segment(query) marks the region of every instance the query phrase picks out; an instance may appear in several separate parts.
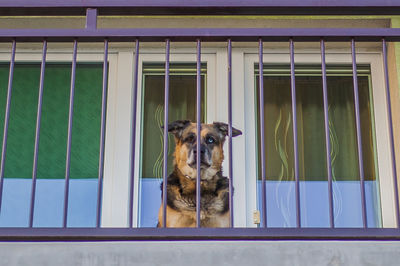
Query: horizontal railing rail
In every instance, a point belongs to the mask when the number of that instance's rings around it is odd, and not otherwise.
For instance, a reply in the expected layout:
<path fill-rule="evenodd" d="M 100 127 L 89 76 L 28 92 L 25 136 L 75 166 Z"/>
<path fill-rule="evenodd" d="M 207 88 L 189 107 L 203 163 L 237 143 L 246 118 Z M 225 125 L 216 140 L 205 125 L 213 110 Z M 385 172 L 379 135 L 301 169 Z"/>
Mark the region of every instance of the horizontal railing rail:
<path fill-rule="evenodd" d="M 391 228 L 371 228 L 367 229 L 357 228 L 337 228 L 333 230 L 329 228 L 244 228 L 135 228 L 36 228 L 0 228 L 0 241 L 59 241 L 72 240 L 79 241 L 140 240 L 356 240 L 400 240 L 400 230 Z"/>
<path fill-rule="evenodd" d="M 225 41 L 229 39 L 236 42 L 241 42 L 258 41 L 260 37 L 263 41 L 276 42 L 289 41 L 291 38 L 295 41 L 320 41 L 323 37 L 324 41 L 335 42 L 351 41 L 352 38 L 356 41 L 381 41 L 383 37 L 388 41 L 400 41 L 400 29 L 394 28 L 348 28 L 344 29 L 340 28 L 138 28 L 134 29 L 0 29 L 0 42 L 8 42 L 14 40 L 25 42 L 40 42 L 46 39 L 50 42 L 65 42 L 77 39 L 81 42 L 87 42 L 102 41 L 106 38 L 110 41 L 127 42 L 137 40 L 155 42 L 163 41 L 167 38 L 173 41 L 195 41 L 200 38 L 203 41 Z"/>

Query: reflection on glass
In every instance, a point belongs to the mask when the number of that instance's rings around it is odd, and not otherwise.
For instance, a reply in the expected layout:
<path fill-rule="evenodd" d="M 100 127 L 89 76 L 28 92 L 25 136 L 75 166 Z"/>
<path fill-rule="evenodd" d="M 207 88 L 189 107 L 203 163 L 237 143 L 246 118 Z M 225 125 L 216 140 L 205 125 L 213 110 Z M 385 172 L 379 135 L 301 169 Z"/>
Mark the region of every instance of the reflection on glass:
<path fill-rule="evenodd" d="M 157 223 L 157 215 L 161 200 L 161 194 L 160 185 L 162 181 L 163 167 L 163 130 L 161 127 L 164 123 L 164 89 L 165 83 L 164 64 L 159 63 L 145 64 L 143 65 L 142 92 L 143 90 L 142 111 L 143 123 L 141 155 L 141 184 L 139 226 L 144 227 L 155 227 Z M 169 105 L 169 123 L 176 120 L 187 119 L 196 122 L 196 63 L 188 64 L 170 64 Z M 206 76 L 206 64 L 202 64 L 201 79 L 201 89 L 202 93 L 201 100 L 202 109 L 201 120 L 204 121 L 205 114 Z M 175 148 L 173 136 L 169 135 L 168 146 L 168 174 L 172 169 L 172 154 Z"/>
<path fill-rule="evenodd" d="M 268 226 L 277 227 L 292 227 L 296 225 L 294 170 L 294 158 L 290 80 L 290 69 L 288 65 L 264 65 L 264 102 L 267 197 L 267 212 Z M 329 227 L 329 214 L 323 103 L 321 67 L 314 65 L 296 65 L 296 85 L 297 123 L 300 189 L 302 227 Z M 360 184 L 354 107 L 353 84 L 351 66 L 343 65 L 327 66 L 329 126 L 331 146 L 331 156 L 335 227 L 362 227 Z M 372 92 L 369 66 L 358 66 L 358 79 L 364 168 L 366 187 L 368 226 L 373 227 L 381 227 L 380 208 L 378 190 L 378 179 L 372 101 Z M 257 64 L 255 78 L 258 80 Z M 258 94 L 258 81 L 255 86 Z M 257 100 L 257 111 L 259 105 Z"/>

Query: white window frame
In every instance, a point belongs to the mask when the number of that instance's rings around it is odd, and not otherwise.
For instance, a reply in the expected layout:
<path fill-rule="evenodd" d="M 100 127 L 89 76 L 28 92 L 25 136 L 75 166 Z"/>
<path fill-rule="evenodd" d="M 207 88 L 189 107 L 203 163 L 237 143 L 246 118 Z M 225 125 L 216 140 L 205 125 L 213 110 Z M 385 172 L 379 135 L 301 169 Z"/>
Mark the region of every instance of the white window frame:
<path fill-rule="evenodd" d="M 122 73 L 118 73 L 118 83 L 122 80 L 123 85 L 117 87 L 114 98 L 108 98 L 108 110 L 107 117 L 108 121 L 115 120 L 114 125 L 107 125 L 106 140 L 106 148 L 107 152 L 106 156 L 105 167 L 108 171 L 105 170 L 105 179 L 104 188 L 102 226 L 107 227 L 127 227 L 129 223 L 128 218 L 129 208 L 130 156 L 131 127 L 132 90 L 132 74 L 135 68 L 134 63 L 134 49 L 119 53 L 122 62 L 118 62 L 118 69 L 122 69 Z M 143 91 L 142 78 L 142 69 L 143 63 L 160 62 L 165 62 L 165 48 L 146 48 L 146 44 L 142 44 L 139 56 L 138 83 L 136 127 L 136 143 L 135 158 L 134 189 L 133 218 L 133 227 L 137 227 L 139 223 L 140 208 L 139 206 L 141 166 L 142 118 L 142 95 Z M 217 87 L 222 85 L 215 80 L 219 70 L 216 69 L 218 49 L 210 49 L 204 48 L 202 51 L 202 63 L 207 63 L 206 106 L 207 122 L 218 121 L 218 119 L 215 101 L 219 98 Z M 189 48 L 171 48 L 170 53 L 170 63 L 196 62 L 196 50 Z M 114 164 L 107 162 L 108 156 L 113 158 Z M 113 172 L 113 167 L 118 170 L 118 173 Z"/>

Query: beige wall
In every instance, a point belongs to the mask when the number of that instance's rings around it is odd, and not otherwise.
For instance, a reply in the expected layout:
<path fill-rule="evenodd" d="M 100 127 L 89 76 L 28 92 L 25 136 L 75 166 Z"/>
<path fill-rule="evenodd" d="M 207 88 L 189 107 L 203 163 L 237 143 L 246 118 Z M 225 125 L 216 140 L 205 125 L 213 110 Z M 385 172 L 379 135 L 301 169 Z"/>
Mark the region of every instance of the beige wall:
<path fill-rule="evenodd" d="M 318 17 L 304 19 L 297 17 L 290 19 L 283 17 L 270 17 L 254 16 L 250 17 L 246 16 L 242 17 L 238 16 L 163 16 L 142 16 L 120 17 L 106 17 L 98 16 L 98 28 L 190 28 L 196 28 L 203 27 L 216 28 L 220 27 L 241 28 L 285 28 L 294 27 L 301 28 L 324 27 L 332 27 L 332 25 L 339 28 L 369 28 L 390 27 L 390 18 L 369 18 L 365 19 L 341 18 L 328 17 L 326 20 Z M 60 18 L 50 17 L 0 17 L 0 28 L 81 28 L 85 27 L 85 17 L 64 17 Z"/>

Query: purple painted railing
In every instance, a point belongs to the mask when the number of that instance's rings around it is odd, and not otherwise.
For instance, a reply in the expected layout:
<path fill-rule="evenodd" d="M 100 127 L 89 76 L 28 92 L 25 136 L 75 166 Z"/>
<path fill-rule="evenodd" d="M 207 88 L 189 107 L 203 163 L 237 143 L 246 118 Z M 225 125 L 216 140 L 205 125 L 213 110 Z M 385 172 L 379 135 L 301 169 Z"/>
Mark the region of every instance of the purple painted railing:
<path fill-rule="evenodd" d="M 323 93 L 324 115 L 324 122 L 325 138 L 326 152 L 326 156 L 328 187 L 329 209 L 329 215 L 330 227 L 334 229 L 334 210 L 333 201 L 332 178 L 331 154 L 330 134 L 329 133 L 329 125 L 328 102 L 327 81 L 326 72 L 325 49 L 325 42 L 322 38 L 320 43 L 321 47 L 321 55 L 322 75 Z"/>
<path fill-rule="evenodd" d="M 71 151 L 72 131 L 74 102 L 75 86 L 76 71 L 77 49 L 78 41 L 74 39 L 72 64 L 71 79 L 70 97 L 69 106 L 68 124 L 67 145 L 66 159 L 65 176 L 65 183 L 64 202 L 64 206 L 63 227 L 66 228 L 67 226 L 67 222 L 69 190 L 70 171 Z"/>
<path fill-rule="evenodd" d="M 130 183 L 130 189 L 129 206 L 133 206 L 134 198 L 134 189 L 135 161 L 136 139 L 136 123 L 133 121 L 136 121 L 137 109 L 137 95 L 138 87 L 139 55 L 139 42 L 140 41 L 136 40 L 135 51 L 135 66 L 134 75 L 133 88 L 132 111 L 132 120 L 131 147 L 131 158 L 130 165 L 131 163 L 130 176 L 131 176 Z M 133 208 L 129 208 L 129 227 L 133 227 Z"/>
<path fill-rule="evenodd" d="M 166 227 L 166 218 L 167 196 L 167 180 L 168 172 L 167 174 L 168 158 L 168 127 L 169 121 L 168 123 L 169 97 L 169 73 L 170 51 L 170 40 L 168 39 L 166 40 L 165 61 L 165 75 L 164 106 L 164 132 L 164 136 L 163 147 L 164 145 L 163 154 L 163 182 L 162 191 L 163 199 L 162 197 L 163 211 L 162 221 L 163 223 L 163 227 Z M 133 123 L 137 123 L 134 120 Z M 130 206 L 131 210 L 133 206 Z"/>
<path fill-rule="evenodd" d="M 40 132 L 41 116 L 42 107 L 43 93 L 44 78 L 46 58 L 47 48 L 47 41 L 44 39 L 43 44 L 42 60 L 41 64 L 40 81 L 39 90 L 37 115 L 36 128 L 35 144 L 34 155 L 33 169 L 32 178 L 32 188 L 31 195 L 30 208 L 29 227 L 33 226 L 34 211 L 35 203 L 34 205 L 36 192 L 37 169 L 37 168 L 39 145 Z"/>
<path fill-rule="evenodd" d="M 196 124 L 197 132 L 201 132 L 201 75 L 200 77 L 201 71 L 201 42 L 198 38 L 197 42 L 196 71 Z M 197 134 L 196 139 L 196 170 L 197 168 L 196 178 L 196 227 L 199 228 L 201 227 L 200 218 L 200 207 L 201 200 L 200 202 L 201 196 L 200 190 L 201 180 L 201 170 L 200 166 L 201 160 L 201 134 Z"/>
<path fill-rule="evenodd" d="M 103 185 L 104 167 L 105 140 L 106 118 L 107 93 L 108 73 L 108 41 L 109 40 L 105 39 L 104 44 L 104 49 L 103 72 L 102 96 L 101 115 L 101 119 L 100 142 L 100 147 L 98 177 L 98 185 L 97 200 L 96 223 L 96 227 L 100 227 L 101 216 L 102 198 Z"/>
<path fill-rule="evenodd" d="M 262 185 L 262 201 L 263 225 L 262 223 L 263 228 L 267 228 L 267 219 L 266 196 L 266 174 L 265 155 L 266 157 L 265 148 L 265 134 L 264 130 L 265 126 L 264 111 L 264 86 L 263 75 L 259 74 L 259 102 L 260 128 L 262 129 L 260 133 L 260 145 L 261 147 L 260 158 Z M 264 73 L 263 72 L 263 42 L 261 38 L 259 40 L 259 73 Z"/>
<path fill-rule="evenodd" d="M 291 96 L 292 114 L 293 126 L 294 160 L 294 176 L 296 184 L 295 188 L 296 206 L 296 226 L 301 228 L 300 205 L 300 196 L 299 173 L 298 153 L 297 122 L 297 114 L 296 99 L 295 76 L 294 48 L 294 43 L 292 38 L 289 42 L 290 58 L 290 62 L 291 84 Z"/>
<path fill-rule="evenodd" d="M 228 154 L 229 168 L 228 172 L 229 184 L 229 195 L 233 195 L 233 180 L 232 147 L 232 91 L 232 43 L 230 39 L 228 39 L 227 47 L 228 57 L 228 128 Z M 230 226 L 234 228 L 234 218 L 233 197 L 229 198 L 230 221 Z M 197 75 L 200 76 L 200 73 Z"/>
<path fill-rule="evenodd" d="M 96 29 L 97 14 L 113 14 L 142 12 L 146 14 L 152 3 L 162 13 L 178 6 L 186 10 L 200 8 L 204 11 L 211 7 L 221 8 L 225 5 L 228 11 L 233 13 L 238 12 L 239 8 L 245 7 L 244 12 L 251 13 L 261 8 L 258 12 L 271 8 L 277 12 L 286 7 L 289 13 L 303 12 L 307 7 L 310 15 L 320 9 L 327 13 L 334 12 L 339 5 L 349 12 L 359 7 L 361 12 L 367 13 L 378 10 L 385 10 L 389 13 L 400 10 L 400 2 L 393 0 L 388 0 L 382 4 L 375 0 L 335 0 L 336 5 L 326 4 L 317 7 L 312 0 L 301 1 L 301 5 L 295 0 L 280 1 L 280 5 L 273 1 L 250 0 L 243 5 L 243 1 L 201 1 L 135 1 L 116 0 L 112 2 L 89 0 L 84 4 L 80 1 L 53 1 L 41 0 L 34 3 L 22 1 L 4 1 L 0 6 L 5 8 L 0 13 L 37 12 L 39 7 L 46 7 L 50 10 L 78 14 L 88 6 L 97 6 L 98 10 L 94 8 L 87 8 L 87 21 L 85 29 L 0 29 L 0 42 L 12 41 L 12 45 L 7 100 L 0 167 L 0 207 L 1 203 L 4 178 L 4 167 L 7 145 L 8 124 L 11 98 L 16 46 L 17 42 L 34 41 L 43 42 L 43 50 L 40 79 L 33 171 L 32 176 L 32 192 L 30 210 L 29 228 L 0 228 L 0 240 L 23 240 L 30 239 L 43 240 L 90 239 L 94 240 L 131 239 L 378 239 L 400 239 L 400 220 L 392 120 L 386 46 L 386 41 L 400 41 L 400 29 L 297 29 L 267 29 L 263 28 L 251 29 L 236 28 L 222 29 L 218 28 L 208 29 L 203 28 L 189 29 Z M 196 100 L 197 131 L 201 130 L 201 43 L 208 41 L 225 41 L 228 53 L 228 114 L 229 134 L 228 147 L 230 206 L 230 228 L 200 228 L 200 205 L 196 205 L 197 228 L 182 228 L 178 229 L 166 228 L 133 228 L 133 212 L 136 134 L 137 101 L 139 61 L 139 43 L 148 41 L 165 41 L 165 80 L 164 125 L 168 124 L 169 82 L 169 62 L 171 41 L 192 41 L 197 43 Z M 366 213 L 365 186 L 363 169 L 357 73 L 357 65 L 355 47 L 357 41 L 378 41 L 382 43 L 391 150 L 397 228 L 368 228 Z M 77 50 L 78 42 L 104 42 L 104 53 L 99 163 L 96 228 L 67 228 L 71 146 L 71 135 L 73 112 Z M 65 176 L 65 183 L 63 228 L 33 228 L 34 216 L 38 145 L 40 133 L 41 110 L 47 46 L 49 42 L 73 41 L 73 53 Z M 265 147 L 263 57 L 263 41 L 288 41 L 290 53 L 291 99 L 293 119 L 293 128 L 296 217 L 296 228 L 271 228 L 267 227 L 266 182 Z M 233 213 L 233 193 L 232 181 L 235 176 L 232 164 L 232 54 L 232 41 L 258 41 L 259 50 L 260 146 L 262 189 L 262 224 L 260 228 L 234 228 Z M 294 44 L 298 41 L 320 41 L 322 73 L 324 118 L 330 222 L 330 228 L 303 228 L 301 224 L 299 175 L 297 137 Z M 328 106 L 325 54 L 325 41 L 351 41 L 357 143 L 360 181 L 363 228 L 335 228 L 333 210 L 331 151 L 329 135 Z M 108 46 L 111 41 L 135 42 L 135 61 L 133 91 L 130 183 L 129 208 L 129 228 L 101 228 L 101 211 L 103 179 L 105 127 L 106 121 L 106 98 L 108 71 Z M 163 227 L 166 227 L 168 129 L 165 125 L 164 134 L 163 208 L 162 213 Z M 200 203 L 200 136 L 197 135 L 197 171 L 196 200 Z M 300 11 L 295 11 L 298 6 Z"/>
<path fill-rule="evenodd" d="M 2 196 L 4 180 L 4 173 L 5 159 L 7 143 L 8 131 L 9 120 L 9 116 L 11 101 L 12 89 L 13 77 L 15 62 L 16 43 L 15 39 L 12 43 L 11 57 L 10 62 L 9 79 L 8 81 L 7 98 L 5 116 L 4 122 L 3 135 L 2 148 L 0 166 L 0 209 L 1 211 L 2 200 Z"/>

